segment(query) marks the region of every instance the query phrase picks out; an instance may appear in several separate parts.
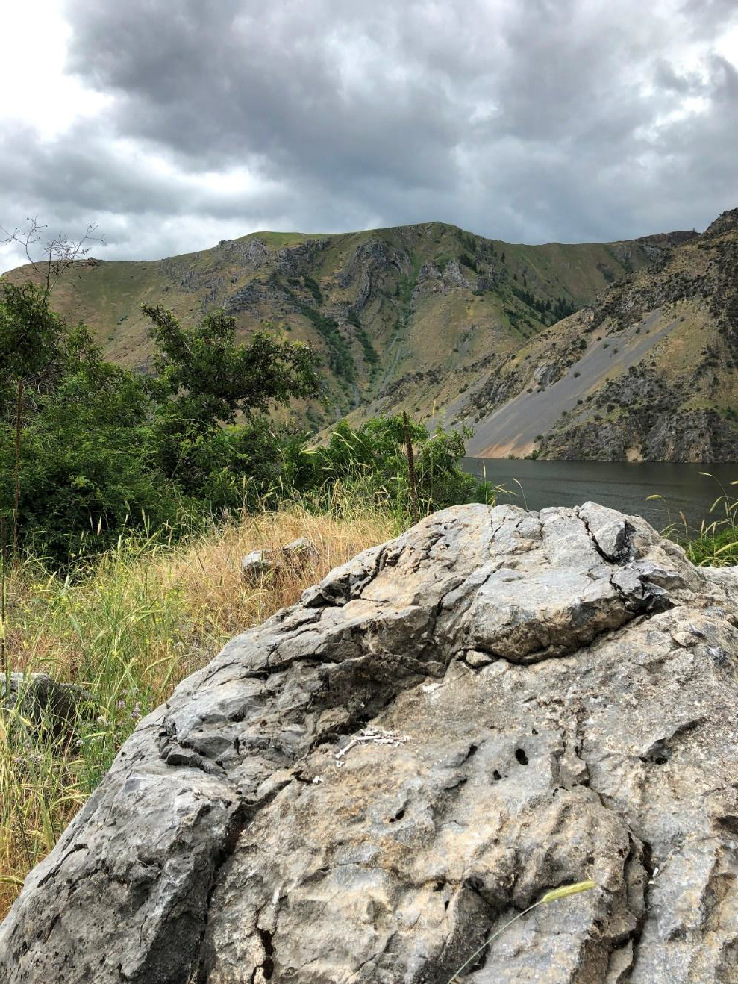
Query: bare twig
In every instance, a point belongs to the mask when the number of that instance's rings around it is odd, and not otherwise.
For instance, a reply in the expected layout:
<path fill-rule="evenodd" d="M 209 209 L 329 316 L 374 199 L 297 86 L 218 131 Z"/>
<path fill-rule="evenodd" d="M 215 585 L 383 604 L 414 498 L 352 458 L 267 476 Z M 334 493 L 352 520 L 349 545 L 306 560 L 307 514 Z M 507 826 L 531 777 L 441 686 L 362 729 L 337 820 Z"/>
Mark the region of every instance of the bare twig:
<path fill-rule="evenodd" d="M 75 240 L 62 234 L 46 239 L 44 231 L 49 227 L 39 222 L 37 217 L 28 217 L 26 230 L 17 227 L 10 231 L 0 226 L 0 230 L 6 237 L 0 241 L 3 245 L 14 243 L 20 246 L 38 278 L 44 283 L 47 291 L 51 291 L 70 266 L 89 255 L 93 241 L 104 245 L 104 240 L 94 235 L 98 226 L 92 222 L 87 228 L 83 236 Z"/>

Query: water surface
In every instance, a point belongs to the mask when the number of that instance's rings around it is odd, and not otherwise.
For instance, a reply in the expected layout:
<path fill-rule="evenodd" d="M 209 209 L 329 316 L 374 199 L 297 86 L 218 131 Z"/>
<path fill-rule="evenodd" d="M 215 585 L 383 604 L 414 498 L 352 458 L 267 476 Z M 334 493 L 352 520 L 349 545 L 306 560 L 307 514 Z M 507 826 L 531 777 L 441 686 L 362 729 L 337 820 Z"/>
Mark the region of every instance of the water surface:
<path fill-rule="evenodd" d="M 515 503 L 534 510 L 549 506 L 572 506 L 592 500 L 627 513 L 641 516 L 659 530 L 672 523 L 682 523 L 681 513 L 692 528 L 698 528 L 702 520 L 708 523 L 722 515 L 722 505 L 712 514 L 710 508 L 716 498 L 722 494 L 720 484 L 738 498 L 738 485 L 731 489 L 730 483 L 738 480 L 738 464 L 707 465 L 647 462 L 588 462 L 513 460 L 468 457 L 463 460 L 465 470 L 482 478 L 485 472 L 489 483 L 502 485 L 513 494 L 501 495 L 498 501 Z M 651 495 L 660 495 L 663 499 L 647 500 Z M 710 472 L 713 478 L 703 476 L 699 472 Z"/>

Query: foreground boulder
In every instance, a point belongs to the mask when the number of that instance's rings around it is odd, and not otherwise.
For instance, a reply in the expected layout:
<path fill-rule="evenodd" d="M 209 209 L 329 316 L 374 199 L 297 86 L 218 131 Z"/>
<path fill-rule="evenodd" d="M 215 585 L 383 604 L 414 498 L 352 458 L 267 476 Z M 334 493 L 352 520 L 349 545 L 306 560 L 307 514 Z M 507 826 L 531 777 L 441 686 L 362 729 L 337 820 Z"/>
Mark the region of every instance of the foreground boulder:
<path fill-rule="evenodd" d="M 0 931 L 0 982 L 171 984 L 302 982 L 306 984 L 444 984 L 488 935 L 553 887 L 591 877 L 597 889 L 538 909 L 513 924 L 464 974 L 473 984 L 572 984 L 738 982 L 738 591 L 735 577 L 697 569 L 642 521 L 590 504 L 529 514 L 515 507 L 464 506 L 438 512 L 396 540 L 357 556 L 257 629 L 234 639 L 210 665 L 181 684 L 169 702 L 142 721 L 102 783 L 45 861 L 34 870 Z"/>

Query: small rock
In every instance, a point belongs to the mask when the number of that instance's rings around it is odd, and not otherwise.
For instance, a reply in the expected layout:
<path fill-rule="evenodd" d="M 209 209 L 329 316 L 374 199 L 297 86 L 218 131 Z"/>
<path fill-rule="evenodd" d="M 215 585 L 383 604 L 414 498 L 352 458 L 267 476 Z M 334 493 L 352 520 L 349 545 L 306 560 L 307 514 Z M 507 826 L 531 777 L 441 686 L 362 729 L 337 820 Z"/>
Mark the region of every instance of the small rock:
<path fill-rule="evenodd" d="M 74 684 L 58 682 L 44 673 L 10 673 L 8 677 L 0 677 L 0 711 L 15 711 L 33 724 L 37 731 L 44 731 L 57 739 L 73 737 L 80 720 L 91 718 L 96 699 L 84 688 Z"/>
<path fill-rule="evenodd" d="M 242 574 L 247 581 L 254 582 L 258 582 L 268 573 L 273 570 L 275 566 L 273 560 L 268 555 L 270 552 L 263 550 L 255 550 L 244 556 L 241 560 L 241 568 Z"/>
<path fill-rule="evenodd" d="M 473 668 L 478 668 L 492 663 L 497 658 L 490 654 L 476 650 L 468 650 L 466 653 L 464 658 L 466 663 Z"/>
<path fill-rule="evenodd" d="M 282 548 L 282 552 L 285 558 L 292 564 L 298 563 L 303 566 L 312 561 L 316 560 L 320 554 L 313 542 L 308 537 L 299 537 Z"/>
<path fill-rule="evenodd" d="M 286 570 L 301 570 L 319 557 L 318 551 L 314 544 L 307 537 L 300 537 L 278 550 L 264 549 L 255 550 L 244 556 L 241 561 L 241 568 L 244 578 L 251 583 L 257 583 L 262 580 L 265 575 L 271 572 L 277 573 Z"/>

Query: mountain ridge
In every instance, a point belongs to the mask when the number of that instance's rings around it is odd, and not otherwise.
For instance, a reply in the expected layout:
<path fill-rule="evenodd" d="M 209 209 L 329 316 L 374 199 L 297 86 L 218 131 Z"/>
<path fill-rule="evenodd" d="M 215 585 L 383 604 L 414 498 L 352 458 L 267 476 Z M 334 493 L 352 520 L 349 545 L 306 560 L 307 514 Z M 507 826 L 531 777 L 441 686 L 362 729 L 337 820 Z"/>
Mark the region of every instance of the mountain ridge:
<path fill-rule="evenodd" d="M 702 234 L 678 244 L 655 263 L 604 292 L 597 300 L 544 334 L 498 369 L 509 399 L 495 406 L 482 397 L 473 414 L 478 429 L 469 451 L 494 456 L 504 453 L 573 459 L 696 461 L 738 461 L 738 208 L 723 213 Z M 532 441 L 520 418 L 542 417 L 541 406 L 548 406 L 548 416 Z M 518 439 L 504 419 L 518 409 Z M 545 378 L 534 379 L 539 366 L 546 365 Z"/>
<path fill-rule="evenodd" d="M 336 234 L 255 232 L 208 249 L 152 261 L 81 261 L 55 291 L 54 304 L 64 316 L 89 323 L 108 357 L 146 372 L 151 352 L 141 303 L 162 303 L 183 320 L 197 320 L 214 307 L 233 314 L 242 337 L 261 329 L 311 344 L 324 358 L 328 404 L 295 405 L 289 419 L 317 431 L 345 414 L 357 421 L 372 413 L 405 410 L 423 419 L 477 428 L 469 450 L 475 454 L 637 458 L 668 455 L 670 460 L 693 460 L 700 442 L 648 442 L 646 421 L 635 427 L 627 408 L 627 387 L 617 398 L 628 422 L 619 426 L 609 410 L 608 429 L 583 414 L 577 399 L 599 407 L 599 389 L 634 366 L 640 380 L 645 362 L 672 332 L 657 317 L 637 331 L 632 311 L 638 306 L 644 325 L 662 294 L 661 306 L 676 293 L 661 283 L 666 276 L 681 284 L 685 298 L 694 286 L 686 255 L 735 238 L 737 209 L 723 213 L 705 232 L 675 231 L 608 243 L 528 245 L 503 243 L 439 222 Z M 724 413 L 720 427 L 713 418 L 696 429 L 710 445 L 707 460 L 733 460 L 732 425 Z M 736 383 L 731 375 L 724 392 L 696 407 L 709 415 L 726 411 Z M 715 289 L 730 292 L 730 272 L 736 265 L 721 245 L 728 268 L 715 282 Z M 694 305 L 681 313 L 701 336 L 709 333 Z M 28 278 L 28 266 L 3 275 L 12 280 Z M 598 434 L 601 447 L 583 439 L 582 427 Z M 607 338 L 621 331 L 615 362 Z M 543 417 L 533 433 L 516 423 Z M 556 384 L 568 377 L 570 392 L 564 401 Z M 628 441 L 614 440 L 619 427 L 628 431 Z"/>

